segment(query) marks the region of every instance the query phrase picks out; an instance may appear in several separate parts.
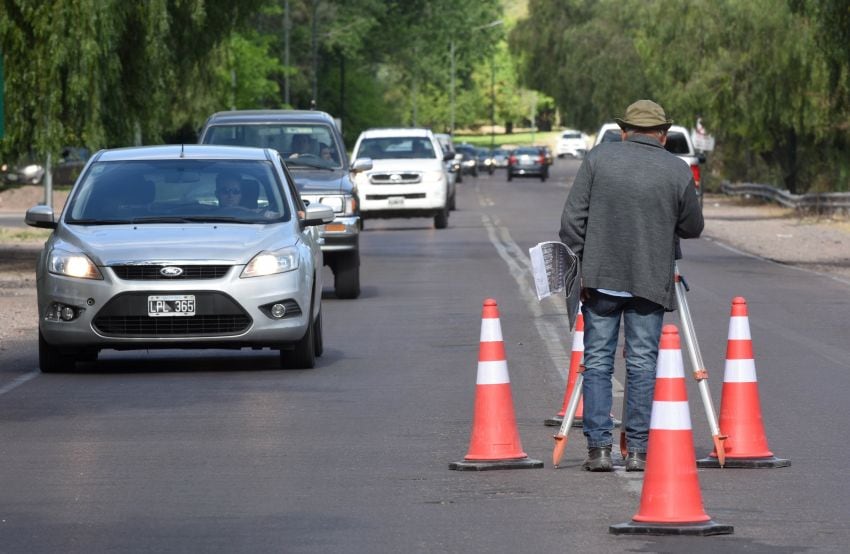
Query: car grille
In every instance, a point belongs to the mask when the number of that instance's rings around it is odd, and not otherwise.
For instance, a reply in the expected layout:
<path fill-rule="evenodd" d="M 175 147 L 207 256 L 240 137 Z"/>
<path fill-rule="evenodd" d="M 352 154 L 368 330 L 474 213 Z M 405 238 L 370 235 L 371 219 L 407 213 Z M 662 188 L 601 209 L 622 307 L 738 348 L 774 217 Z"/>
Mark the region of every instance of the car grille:
<path fill-rule="evenodd" d="M 229 270 L 231 266 L 227 265 L 171 265 L 167 266 L 163 265 L 118 265 L 110 267 L 118 278 L 124 280 L 183 280 L 206 279 L 217 279 L 225 276 Z M 163 267 L 178 267 L 182 270 L 182 274 L 175 276 L 166 276 L 161 274 L 160 271 Z"/>
<path fill-rule="evenodd" d="M 252 324 L 252 318 L 228 295 L 218 292 L 203 291 L 197 292 L 180 290 L 180 294 L 193 294 L 196 299 L 196 315 L 181 317 L 148 317 L 147 312 L 147 298 L 150 293 L 138 292 L 120 294 L 108 302 L 98 313 L 92 323 L 95 330 L 105 336 L 141 338 L 209 336 L 222 336 L 239 334 L 247 330 Z M 161 294 L 160 290 L 153 294 Z"/>
<path fill-rule="evenodd" d="M 421 182 L 421 174 L 417 172 L 390 172 L 386 173 L 374 173 L 370 174 L 370 179 L 371 183 L 378 185 L 413 184 Z"/>

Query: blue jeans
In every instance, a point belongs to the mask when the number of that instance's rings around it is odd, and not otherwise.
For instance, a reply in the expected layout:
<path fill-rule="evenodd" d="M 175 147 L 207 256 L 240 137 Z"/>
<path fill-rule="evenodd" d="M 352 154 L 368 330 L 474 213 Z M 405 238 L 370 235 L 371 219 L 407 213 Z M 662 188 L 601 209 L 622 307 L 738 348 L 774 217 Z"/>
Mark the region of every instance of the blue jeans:
<path fill-rule="evenodd" d="M 628 452 L 646 452 L 655 382 L 655 372 L 664 312 L 663 306 L 642 298 L 610 296 L 588 288 L 589 299 L 581 305 L 585 328 L 584 335 L 583 427 L 588 447 L 612 446 L 613 422 L 611 418 L 612 398 L 612 380 L 621 316 L 624 322 L 626 361 L 626 403 L 624 421 Z"/>

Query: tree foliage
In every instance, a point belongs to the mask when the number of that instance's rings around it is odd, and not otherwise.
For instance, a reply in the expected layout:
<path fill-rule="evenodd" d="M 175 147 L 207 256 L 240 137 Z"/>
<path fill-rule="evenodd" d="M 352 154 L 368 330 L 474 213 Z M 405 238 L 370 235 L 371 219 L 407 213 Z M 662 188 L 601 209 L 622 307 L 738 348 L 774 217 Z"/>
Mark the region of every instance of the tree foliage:
<path fill-rule="evenodd" d="M 530 86 L 552 95 L 568 122 L 590 132 L 623 111 L 628 104 L 641 97 L 657 99 L 678 122 L 688 127 L 700 116 L 716 137 L 719 148 L 713 157 L 715 169 L 730 178 L 767 180 L 796 192 L 812 187 L 824 189 L 846 189 L 846 163 L 840 153 L 847 142 L 847 86 L 850 51 L 846 41 L 850 18 L 846 1 L 791 0 L 787 3 L 774 0 L 566 0 L 562 2 L 530 0 L 528 18 L 518 24 L 510 43 L 523 61 L 523 73 Z"/>

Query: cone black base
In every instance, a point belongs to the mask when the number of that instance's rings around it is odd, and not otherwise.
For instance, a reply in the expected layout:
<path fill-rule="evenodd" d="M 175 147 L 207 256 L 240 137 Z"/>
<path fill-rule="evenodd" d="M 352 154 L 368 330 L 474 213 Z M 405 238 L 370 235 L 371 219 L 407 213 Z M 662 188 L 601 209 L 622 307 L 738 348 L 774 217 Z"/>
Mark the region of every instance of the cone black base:
<path fill-rule="evenodd" d="M 791 460 L 778 458 L 774 456 L 769 457 L 753 458 L 734 458 L 726 457 L 725 460 L 724 468 L 773 468 L 786 467 L 791 465 Z M 710 456 L 697 460 L 697 468 L 721 468 L 718 458 Z"/>
<path fill-rule="evenodd" d="M 622 534 L 647 535 L 673 535 L 706 536 L 726 534 L 732 534 L 734 531 L 733 526 L 729 525 L 719 524 L 711 520 L 705 522 L 691 523 L 660 523 L 640 522 L 632 521 L 616 525 L 609 526 L 609 533 L 617 535 Z"/>
<path fill-rule="evenodd" d="M 543 468 L 544 465 L 542 461 L 528 458 L 520 459 L 497 460 L 491 461 L 471 461 L 465 460 L 449 463 L 449 470 L 470 471 L 479 471 L 509 469 L 528 469 Z"/>

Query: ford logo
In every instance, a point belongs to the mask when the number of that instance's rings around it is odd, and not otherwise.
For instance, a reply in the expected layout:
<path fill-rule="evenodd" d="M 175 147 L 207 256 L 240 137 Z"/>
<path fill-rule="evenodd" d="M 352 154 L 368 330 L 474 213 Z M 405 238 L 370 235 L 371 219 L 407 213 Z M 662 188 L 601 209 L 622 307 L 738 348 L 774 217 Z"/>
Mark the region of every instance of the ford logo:
<path fill-rule="evenodd" d="M 160 269 L 160 274 L 166 277 L 177 277 L 183 274 L 183 269 L 179 267 L 173 266 L 167 266 Z"/>

